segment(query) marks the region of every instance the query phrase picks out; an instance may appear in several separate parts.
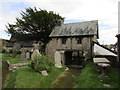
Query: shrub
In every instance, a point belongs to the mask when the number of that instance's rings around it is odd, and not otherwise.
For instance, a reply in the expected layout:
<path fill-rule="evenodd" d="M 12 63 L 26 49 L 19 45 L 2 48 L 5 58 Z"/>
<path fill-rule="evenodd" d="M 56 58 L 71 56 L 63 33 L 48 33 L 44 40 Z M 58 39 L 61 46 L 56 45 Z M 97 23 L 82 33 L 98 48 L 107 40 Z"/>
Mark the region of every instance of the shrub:
<path fill-rule="evenodd" d="M 29 67 L 30 67 L 36 71 L 38 71 L 38 72 L 43 70 L 47 70 L 48 72 L 51 71 L 52 66 L 54 66 L 54 65 L 53 61 L 49 58 L 45 56 L 38 56 L 36 57 L 35 57 L 33 61 L 32 61 L 30 65 L 29 63 Z"/>
<path fill-rule="evenodd" d="M 4 45 L 2 48 L 2 53 L 5 53 L 6 49 L 6 47 Z"/>

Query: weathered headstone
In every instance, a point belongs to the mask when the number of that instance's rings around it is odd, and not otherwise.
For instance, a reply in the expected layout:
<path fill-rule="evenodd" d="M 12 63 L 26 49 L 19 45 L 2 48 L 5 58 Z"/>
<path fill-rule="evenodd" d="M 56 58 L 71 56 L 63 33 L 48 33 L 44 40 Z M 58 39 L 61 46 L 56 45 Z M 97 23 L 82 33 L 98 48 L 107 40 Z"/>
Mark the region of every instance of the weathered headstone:
<path fill-rule="evenodd" d="M 38 52 L 41 48 L 42 44 L 43 43 L 39 41 L 37 44 L 33 44 L 33 48 L 34 50 L 38 50 Z"/>
<path fill-rule="evenodd" d="M 13 57 L 15 58 L 17 56 L 17 52 L 20 51 L 21 47 L 21 45 L 17 43 L 14 43 L 13 50 Z"/>
<path fill-rule="evenodd" d="M 15 58 L 17 55 L 17 51 L 15 50 L 13 50 L 13 57 Z"/>
<path fill-rule="evenodd" d="M 26 49 L 23 48 L 20 50 L 21 52 L 20 60 L 26 60 Z"/>
<path fill-rule="evenodd" d="M 30 54 L 27 50 L 26 55 L 26 59 L 29 59 L 30 58 Z"/>
<path fill-rule="evenodd" d="M 34 50 L 38 50 L 39 52 L 40 46 L 38 42 L 37 44 L 33 44 L 33 48 Z"/>
<path fill-rule="evenodd" d="M 8 56 L 10 55 L 10 50 L 8 49 L 5 51 L 5 55 Z"/>
<path fill-rule="evenodd" d="M 61 55 L 59 51 L 56 51 L 54 55 L 55 59 L 55 65 L 57 68 L 61 68 L 62 67 L 61 62 Z"/>
<path fill-rule="evenodd" d="M 35 57 L 40 56 L 41 56 L 40 52 L 38 50 L 34 50 L 31 56 L 31 57 L 33 61 Z"/>

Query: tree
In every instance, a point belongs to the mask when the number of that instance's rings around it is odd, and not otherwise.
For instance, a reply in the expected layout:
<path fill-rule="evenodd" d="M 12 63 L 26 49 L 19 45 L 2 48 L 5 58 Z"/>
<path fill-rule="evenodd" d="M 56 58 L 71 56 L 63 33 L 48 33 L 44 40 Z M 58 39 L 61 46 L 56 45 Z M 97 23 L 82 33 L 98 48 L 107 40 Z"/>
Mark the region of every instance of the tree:
<path fill-rule="evenodd" d="M 30 8 L 27 8 L 25 12 L 22 11 L 21 13 L 22 17 L 20 18 L 16 18 L 16 22 L 13 26 L 13 24 L 9 24 L 9 22 L 7 27 L 6 25 L 7 29 L 7 32 L 12 35 L 16 35 L 15 36 L 18 41 L 21 40 L 19 41 L 24 40 L 31 40 L 42 41 L 43 43 L 47 43 L 50 39 L 49 40 L 49 35 L 55 26 L 59 25 L 60 24 L 60 20 L 64 20 L 64 18 L 63 18 L 58 14 L 51 12 L 45 11 L 47 10 L 41 10 L 40 8 L 39 12 L 35 7 L 34 9 Z"/>

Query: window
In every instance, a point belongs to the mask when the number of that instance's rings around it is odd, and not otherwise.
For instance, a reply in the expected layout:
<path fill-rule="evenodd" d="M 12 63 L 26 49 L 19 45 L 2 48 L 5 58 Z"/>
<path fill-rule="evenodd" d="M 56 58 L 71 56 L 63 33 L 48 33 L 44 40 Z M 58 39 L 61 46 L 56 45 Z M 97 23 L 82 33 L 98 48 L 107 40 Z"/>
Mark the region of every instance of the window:
<path fill-rule="evenodd" d="M 62 44 L 66 44 L 67 38 L 63 38 L 62 40 Z"/>
<path fill-rule="evenodd" d="M 82 44 L 82 38 L 77 38 L 77 44 Z"/>

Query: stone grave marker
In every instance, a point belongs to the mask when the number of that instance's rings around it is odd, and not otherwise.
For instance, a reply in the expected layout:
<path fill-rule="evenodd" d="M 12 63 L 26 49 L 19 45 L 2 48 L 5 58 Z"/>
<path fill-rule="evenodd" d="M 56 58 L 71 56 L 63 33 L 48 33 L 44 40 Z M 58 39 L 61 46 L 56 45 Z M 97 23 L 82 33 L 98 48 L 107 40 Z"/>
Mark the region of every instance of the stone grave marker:
<path fill-rule="evenodd" d="M 44 44 L 40 41 L 39 40 L 37 44 L 33 44 L 33 48 L 34 50 L 38 50 L 38 51 L 42 48 L 40 47 Z"/>
<path fill-rule="evenodd" d="M 13 50 L 13 57 L 15 58 L 17 55 L 17 51 L 15 50 Z"/>
<path fill-rule="evenodd" d="M 26 60 L 26 49 L 23 48 L 20 50 L 21 52 L 20 60 Z"/>
<path fill-rule="evenodd" d="M 10 50 L 8 49 L 5 51 L 5 55 L 8 56 L 10 55 Z"/>
<path fill-rule="evenodd" d="M 13 57 L 15 58 L 17 56 L 17 52 L 20 51 L 21 47 L 21 45 L 17 43 L 14 43 L 13 50 Z"/>
<path fill-rule="evenodd" d="M 35 57 L 40 56 L 41 56 L 40 52 L 38 50 L 34 50 L 31 56 L 31 57 L 33 61 Z"/>
<path fill-rule="evenodd" d="M 59 51 L 56 51 L 54 55 L 55 59 L 55 65 L 57 68 L 61 68 L 62 67 L 61 62 L 61 55 Z"/>
<path fill-rule="evenodd" d="M 26 55 L 26 59 L 29 59 L 30 58 L 30 54 L 27 50 Z"/>

